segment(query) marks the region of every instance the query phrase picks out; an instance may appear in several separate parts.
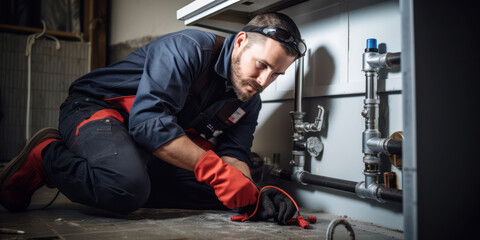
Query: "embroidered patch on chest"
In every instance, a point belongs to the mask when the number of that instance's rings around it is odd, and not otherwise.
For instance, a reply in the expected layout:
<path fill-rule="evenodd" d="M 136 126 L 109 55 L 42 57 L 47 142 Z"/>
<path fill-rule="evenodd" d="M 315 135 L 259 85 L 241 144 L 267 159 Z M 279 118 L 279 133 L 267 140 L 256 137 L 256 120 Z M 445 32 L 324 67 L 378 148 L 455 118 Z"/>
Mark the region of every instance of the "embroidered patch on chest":
<path fill-rule="evenodd" d="M 246 113 L 243 109 L 239 107 L 228 119 L 233 123 L 236 124 Z"/>

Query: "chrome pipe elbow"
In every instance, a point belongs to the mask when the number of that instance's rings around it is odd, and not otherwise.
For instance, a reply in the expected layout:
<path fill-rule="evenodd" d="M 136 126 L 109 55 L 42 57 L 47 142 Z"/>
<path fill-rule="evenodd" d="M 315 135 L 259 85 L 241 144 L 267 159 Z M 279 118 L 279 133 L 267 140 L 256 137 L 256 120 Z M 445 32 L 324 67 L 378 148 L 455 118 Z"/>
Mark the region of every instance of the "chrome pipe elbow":
<path fill-rule="evenodd" d="M 302 175 L 309 172 L 304 171 L 303 166 L 302 167 L 298 166 L 294 166 L 293 168 L 293 172 L 291 176 L 291 180 L 294 182 L 304 185 L 308 185 L 306 183 L 302 182 Z"/>
<path fill-rule="evenodd" d="M 376 183 L 371 183 L 370 185 L 366 186 L 365 187 L 365 182 L 359 182 L 356 186 L 355 190 L 358 197 L 365 199 L 365 198 L 372 199 L 373 199 L 381 203 L 382 203 L 386 202 L 381 197 L 380 191 L 382 186 Z"/>

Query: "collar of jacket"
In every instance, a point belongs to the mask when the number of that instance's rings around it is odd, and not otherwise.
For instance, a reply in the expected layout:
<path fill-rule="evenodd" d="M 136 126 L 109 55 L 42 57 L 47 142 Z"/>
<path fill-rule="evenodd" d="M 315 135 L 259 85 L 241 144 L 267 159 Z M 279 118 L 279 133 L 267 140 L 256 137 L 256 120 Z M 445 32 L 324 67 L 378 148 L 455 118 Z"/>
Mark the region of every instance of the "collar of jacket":
<path fill-rule="evenodd" d="M 232 54 L 234 42 L 236 35 L 237 34 L 233 34 L 226 37 L 217 61 L 214 68 L 217 74 L 224 78 L 228 80 L 230 69 L 231 56 Z"/>

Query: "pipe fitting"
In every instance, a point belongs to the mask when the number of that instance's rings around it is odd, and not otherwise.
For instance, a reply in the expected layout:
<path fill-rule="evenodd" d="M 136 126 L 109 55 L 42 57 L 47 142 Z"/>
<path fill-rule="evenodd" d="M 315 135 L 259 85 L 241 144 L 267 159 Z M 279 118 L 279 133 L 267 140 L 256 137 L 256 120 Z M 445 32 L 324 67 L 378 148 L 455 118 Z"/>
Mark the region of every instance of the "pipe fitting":
<path fill-rule="evenodd" d="M 374 66 L 370 65 L 369 60 L 371 61 L 373 61 L 369 59 L 374 59 L 378 58 L 379 53 L 377 52 L 373 52 L 374 51 L 370 52 L 364 52 L 362 55 L 362 71 L 367 72 L 373 72 L 377 69 Z"/>
<path fill-rule="evenodd" d="M 295 111 L 290 112 L 292 118 L 293 124 L 293 129 L 295 133 L 316 132 L 320 131 L 323 123 L 324 109 L 321 105 L 318 105 L 318 114 L 313 123 L 304 122 L 304 117 L 306 113 L 304 112 L 293 112 Z"/>
<path fill-rule="evenodd" d="M 303 119 L 306 114 L 305 112 L 292 111 L 290 112 L 292 119 L 292 121 L 295 123 L 303 122 Z"/>
<path fill-rule="evenodd" d="M 290 162 L 290 164 L 294 166 L 294 168 L 299 168 L 303 169 L 305 164 L 305 152 L 303 151 L 292 151 L 293 158 Z"/>
<path fill-rule="evenodd" d="M 311 123 L 305 122 L 298 125 L 297 128 L 298 129 L 303 132 L 316 132 L 320 130 L 320 126 L 319 128 L 318 123 Z"/>
<path fill-rule="evenodd" d="M 391 140 L 388 138 L 379 138 L 375 137 L 367 140 L 366 144 L 368 148 L 374 152 L 379 153 L 388 154 L 386 155 L 391 155 L 387 148 L 388 142 Z"/>
<path fill-rule="evenodd" d="M 306 183 L 302 182 L 302 175 L 309 172 L 304 171 L 303 166 L 302 167 L 298 166 L 294 166 L 293 168 L 293 172 L 291 176 L 291 180 L 294 182 L 304 185 L 308 185 Z"/>
<path fill-rule="evenodd" d="M 366 45 L 366 49 L 362 55 L 362 71 L 368 72 L 372 72 L 377 71 L 382 68 L 392 67 L 393 66 L 400 65 L 401 53 L 385 53 L 381 54 L 378 52 L 377 43 L 376 39 L 367 39 Z"/>
<path fill-rule="evenodd" d="M 305 151 L 306 149 L 306 141 L 302 139 L 303 140 L 298 139 L 293 141 L 293 149 L 291 150 L 299 152 L 301 151 Z M 297 154 L 295 155 L 299 155 L 301 154 Z"/>
<path fill-rule="evenodd" d="M 380 193 L 380 187 L 382 186 L 376 183 L 372 183 L 366 187 L 364 182 L 359 182 L 356 186 L 355 190 L 358 197 L 363 198 L 373 199 L 381 203 L 383 203 L 386 201 L 381 198 Z"/>
<path fill-rule="evenodd" d="M 315 157 L 319 156 L 322 151 L 324 146 L 320 139 L 317 137 L 308 137 L 306 143 L 306 148 L 311 157 Z"/>
<path fill-rule="evenodd" d="M 395 66 L 400 64 L 400 53 L 388 53 L 380 54 L 376 53 L 378 54 L 369 54 L 367 57 L 366 61 L 368 65 L 375 69 L 385 68 Z"/>
<path fill-rule="evenodd" d="M 365 176 L 365 184 L 366 186 L 370 186 L 371 184 L 375 184 L 377 183 L 378 175 L 380 174 L 378 171 L 378 164 L 366 164 L 365 167 L 365 169 L 363 173 Z M 375 170 L 368 170 L 370 169 L 377 169 Z"/>
<path fill-rule="evenodd" d="M 304 112 L 291 111 L 290 114 L 292 119 L 293 135 L 293 140 L 295 141 L 303 139 L 303 132 L 304 132 L 302 127 L 303 125 L 303 120 L 306 113 Z"/>
<path fill-rule="evenodd" d="M 376 53 L 378 54 L 370 54 L 366 60 L 368 65 L 375 69 L 383 68 L 388 66 L 386 62 L 387 60 L 387 55 L 385 54 L 380 54 Z"/>
<path fill-rule="evenodd" d="M 390 138 L 384 138 L 372 137 L 374 138 L 369 138 L 366 143 L 366 146 L 372 151 L 378 153 L 386 154 L 386 155 L 390 156 L 393 154 L 401 154 L 402 150 L 402 141 L 398 140 L 394 140 Z"/>
<path fill-rule="evenodd" d="M 376 165 L 380 164 L 380 158 L 376 155 L 368 154 L 364 154 L 363 161 L 365 164 L 369 164 L 371 165 L 378 164 Z"/>
<path fill-rule="evenodd" d="M 315 119 L 314 123 L 303 123 L 302 128 L 303 131 L 306 132 L 316 132 L 321 131 L 321 130 L 323 123 L 324 113 L 325 111 L 323 107 L 324 106 L 318 105 L 318 111 L 317 116 Z"/>
<path fill-rule="evenodd" d="M 362 134 L 362 144 L 363 144 L 362 148 L 362 152 L 365 154 L 377 154 L 378 152 L 379 151 L 374 151 L 374 149 L 370 148 L 368 144 L 368 143 L 370 140 L 371 139 L 376 139 L 380 138 L 381 134 L 378 130 L 372 129 L 374 130 L 370 130 L 366 129 Z"/>

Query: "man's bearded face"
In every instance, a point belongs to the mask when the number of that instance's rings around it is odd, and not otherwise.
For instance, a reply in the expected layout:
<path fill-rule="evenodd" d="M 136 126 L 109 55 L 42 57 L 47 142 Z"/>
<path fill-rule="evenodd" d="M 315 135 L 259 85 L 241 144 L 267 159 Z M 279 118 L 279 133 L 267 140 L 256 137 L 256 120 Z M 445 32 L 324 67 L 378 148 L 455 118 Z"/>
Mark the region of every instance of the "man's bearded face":
<path fill-rule="evenodd" d="M 234 49 L 232 53 L 230 72 L 230 79 L 237 97 L 242 101 L 247 101 L 253 97 L 256 94 L 260 93 L 275 80 L 280 75 L 284 74 L 287 68 L 292 64 L 296 57 L 287 55 L 286 51 L 279 42 L 269 38 L 265 38 L 264 41 L 247 43 L 246 39 L 241 40 L 237 35 Z"/>
<path fill-rule="evenodd" d="M 265 88 L 260 85 L 254 78 L 246 77 L 241 77 L 242 68 L 241 63 L 241 58 L 245 50 L 246 49 L 242 49 L 237 55 L 232 57 L 231 72 L 230 78 L 235 92 L 239 100 L 244 101 L 248 101 L 253 95 L 257 93 L 261 93 Z M 245 93 L 242 89 L 247 89 Z"/>

